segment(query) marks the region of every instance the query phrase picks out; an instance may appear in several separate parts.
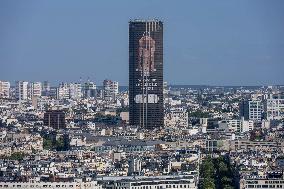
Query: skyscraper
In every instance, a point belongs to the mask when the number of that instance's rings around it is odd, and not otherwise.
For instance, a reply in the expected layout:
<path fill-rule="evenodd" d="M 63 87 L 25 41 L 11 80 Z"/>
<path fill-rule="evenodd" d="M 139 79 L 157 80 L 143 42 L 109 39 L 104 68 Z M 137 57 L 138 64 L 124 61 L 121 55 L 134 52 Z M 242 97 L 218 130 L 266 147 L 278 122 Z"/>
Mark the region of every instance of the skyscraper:
<path fill-rule="evenodd" d="M 151 129 L 161 127 L 164 125 L 163 93 L 163 22 L 156 20 L 135 20 L 129 22 L 129 104 L 130 108 L 129 113 L 130 125 L 139 125 L 144 128 Z"/>
<path fill-rule="evenodd" d="M 43 121 L 45 126 L 47 126 L 51 127 L 55 129 L 64 129 L 66 128 L 65 119 L 65 112 L 61 110 L 49 110 L 44 113 L 44 119 Z"/>

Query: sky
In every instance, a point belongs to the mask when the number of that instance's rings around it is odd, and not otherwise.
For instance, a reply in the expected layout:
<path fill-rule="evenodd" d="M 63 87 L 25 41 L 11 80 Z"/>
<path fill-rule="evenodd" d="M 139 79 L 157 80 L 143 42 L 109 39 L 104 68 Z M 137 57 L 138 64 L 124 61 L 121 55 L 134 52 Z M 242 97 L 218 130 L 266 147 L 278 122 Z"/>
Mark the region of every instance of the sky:
<path fill-rule="evenodd" d="M 87 0 L 83 1 L 73 0 L 25 0 L 0 0 L 0 80 L 7 80 L 13 83 L 17 80 L 36 81 L 49 80 L 54 86 L 61 82 L 76 82 L 89 79 L 100 85 L 104 79 L 116 80 L 122 85 L 128 85 L 128 21 L 135 18 L 144 19 L 158 18 L 164 22 L 164 80 L 170 84 L 207 85 L 267 85 L 284 84 L 284 0 L 156 0 L 97 0 Z"/>

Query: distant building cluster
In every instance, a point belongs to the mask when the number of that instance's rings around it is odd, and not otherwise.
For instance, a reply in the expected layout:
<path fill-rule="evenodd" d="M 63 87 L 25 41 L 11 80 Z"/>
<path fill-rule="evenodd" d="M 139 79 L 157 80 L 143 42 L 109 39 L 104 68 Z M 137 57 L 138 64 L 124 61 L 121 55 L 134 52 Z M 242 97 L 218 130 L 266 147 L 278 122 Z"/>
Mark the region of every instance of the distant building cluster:
<path fill-rule="evenodd" d="M 16 81 L 12 87 L 9 81 L 0 81 L 0 97 L 8 99 L 9 98 L 13 98 L 19 100 L 30 100 L 34 98 L 41 97 L 50 97 L 58 99 L 75 99 L 103 97 L 107 100 L 115 100 L 119 90 L 119 86 L 117 81 L 104 80 L 102 88 L 98 89 L 96 83 L 88 81 L 84 83 L 65 83 L 63 82 L 58 85 L 58 87 L 51 86 L 48 81 L 40 82 Z"/>

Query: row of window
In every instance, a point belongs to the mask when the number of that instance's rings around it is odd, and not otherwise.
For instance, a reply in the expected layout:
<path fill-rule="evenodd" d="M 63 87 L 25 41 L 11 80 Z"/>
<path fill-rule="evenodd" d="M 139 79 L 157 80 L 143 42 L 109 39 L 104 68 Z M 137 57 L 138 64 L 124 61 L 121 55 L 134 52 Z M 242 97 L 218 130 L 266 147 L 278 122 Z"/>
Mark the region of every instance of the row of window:
<path fill-rule="evenodd" d="M 163 188 L 162 185 L 157 185 L 159 186 L 145 186 L 137 187 L 135 186 L 134 188 L 134 186 L 130 189 L 161 189 Z M 176 184 L 178 185 L 166 185 L 166 188 L 190 188 L 190 185 L 185 185 L 179 184 L 181 185 Z M 128 189 L 125 187 L 117 187 L 117 189 Z"/>
<path fill-rule="evenodd" d="M 49 185 L 41 185 L 43 186 L 35 185 L 0 185 L 0 188 L 9 188 L 7 187 L 11 188 L 9 187 L 18 188 L 22 188 L 20 187 L 26 188 L 28 186 L 32 188 L 36 188 L 40 187 L 47 188 L 52 188 L 55 186 Z M 72 188 L 75 186 L 71 185 L 57 185 L 54 187 L 59 188 Z M 76 187 L 80 187 L 78 186 L 76 185 Z"/>
<path fill-rule="evenodd" d="M 284 188 L 284 185 L 247 185 L 246 189 L 247 188 Z"/>
<path fill-rule="evenodd" d="M 29 187 L 30 188 L 55 188 L 53 187 L 60 188 L 67 188 L 80 187 L 80 185 L 54 185 L 56 186 L 52 185 L 18 185 L 20 184 L 16 185 L 11 185 L 3 184 L 5 185 L 0 185 L 0 188 L 23 188 L 21 187 L 25 188 Z M 86 184 L 88 185 L 84 185 L 84 187 L 92 186 L 88 184 Z"/>

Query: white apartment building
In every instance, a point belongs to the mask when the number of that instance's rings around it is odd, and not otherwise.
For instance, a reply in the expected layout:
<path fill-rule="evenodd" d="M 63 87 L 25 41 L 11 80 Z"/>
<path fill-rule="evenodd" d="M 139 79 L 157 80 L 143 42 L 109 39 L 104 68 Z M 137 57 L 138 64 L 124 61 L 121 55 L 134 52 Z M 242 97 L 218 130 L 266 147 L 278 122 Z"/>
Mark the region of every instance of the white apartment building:
<path fill-rule="evenodd" d="M 32 82 L 30 85 L 30 94 L 31 98 L 34 97 L 40 97 L 42 93 L 42 86 L 41 82 Z"/>
<path fill-rule="evenodd" d="M 0 81 L 0 98 L 9 98 L 10 96 L 10 82 L 6 81 Z"/>
<path fill-rule="evenodd" d="M 117 95 L 119 91 L 118 89 L 119 85 L 118 87 L 118 82 L 109 80 L 104 80 L 103 83 L 104 90 L 103 95 L 104 93 L 104 99 L 108 101 L 111 101 L 116 99 L 116 95 Z"/>
<path fill-rule="evenodd" d="M 70 98 L 74 99 L 78 99 L 82 98 L 83 94 L 82 93 L 82 87 L 80 83 L 70 83 L 69 86 L 69 90 Z"/>
<path fill-rule="evenodd" d="M 257 100 L 243 100 L 240 106 L 240 115 L 242 118 L 243 116 L 245 120 L 261 121 L 262 117 L 263 107 L 263 103 L 261 101 Z"/>
<path fill-rule="evenodd" d="M 141 169 L 142 163 L 140 159 L 138 159 L 133 158 L 129 160 L 128 165 L 129 165 L 128 169 L 128 173 L 130 174 L 134 173 L 138 173 L 141 172 L 142 167 Z"/>
<path fill-rule="evenodd" d="M 224 120 L 219 123 L 219 127 L 222 129 L 229 130 L 235 132 L 241 132 L 241 133 L 253 130 L 254 126 L 254 122 L 251 120 L 244 120 L 244 117 L 240 118 L 242 119 L 236 119 Z"/>
<path fill-rule="evenodd" d="M 61 83 L 57 89 L 57 99 L 79 99 L 83 97 L 82 89 L 82 85 L 79 83 Z"/>
<path fill-rule="evenodd" d="M 164 125 L 167 127 L 187 127 L 188 125 L 188 112 L 183 108 L 172 108 L 169 110 L 170 111 L 165 113 L 164 121 Z"/>
<path fill-rule="evenodd" d="M 263 109 L 262 102 L 260 101 L 250 101 L 249 104 L 249 120 L 261 121 L 262 113 Z"/>
<path fill-rule="evenodd" d="M 27 100 L 28 98 L 28 82 L 24 81 L 17 81 L 16 84 L 16 98 L 19 100 Z"/>
<path fill-rule="evenodd" d="M 66 83 L 61 83 L 57 89 L 57 99 L 68 99 L 70 98 L 69 89 L 69 85 Z"/>
<path fill-rule="evenodd" d="M 271 99 L 267 99 L 265 105 L 266 116 L 267 120 L 276 120 L 283 119 L 284 117 L 284 99 L 278 98 L 269 98 Z"/>

